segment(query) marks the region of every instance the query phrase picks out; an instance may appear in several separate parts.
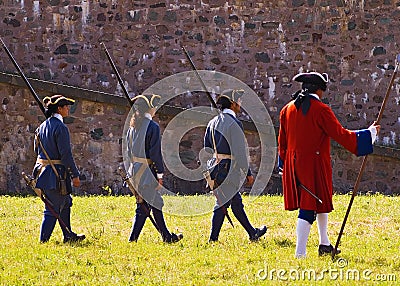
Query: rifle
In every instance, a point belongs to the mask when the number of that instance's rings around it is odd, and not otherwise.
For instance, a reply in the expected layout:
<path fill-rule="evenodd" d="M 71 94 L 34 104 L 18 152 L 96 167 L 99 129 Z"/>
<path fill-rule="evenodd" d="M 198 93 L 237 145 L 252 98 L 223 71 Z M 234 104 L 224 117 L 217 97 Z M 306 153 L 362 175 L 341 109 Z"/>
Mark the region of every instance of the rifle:
<path fill-rule="evenodd" d="M 208 99 L 213 107 L 217 109 L 217 106 L 212 96 L 208 90 L 202 79 L 199 74 L 188 52 L 184 46 L 182 46 L 182 48 L 191 66 L 197 77 L 203 88 L 206 93 Z M 227 209 L 224 205 L 219 202 L 219 199 L 217 194 L 214 190 L 210 183 L 208 183 L 211 190 L 215 196 L 218 204 L 222 206 L 221 207 L 230 224 L 234 227 L 234 225 L 231 218 L 230 217 Z M 208 181 L 207 178 L 206 176 L 206 180 Z"/>
<path fill-rule="evenodd" d="M 151 211 L 144 202 L 145 201 L 139 202 L 141 201 L 137 199 L 139 197 L 141 198 L 130 181 L 129 178 L 124 170 L 123 171 L 121 167 L 119 167 L 118 171 L 124 182 L 126 182 L 130 190 L 136 198 L 141 207 L 149 218 L 156 229 L 159 231 L 159 229 L 154 219 L 151 214 Z M 102 46 L 104 51 L 113 70 L 123 91 L 123 92 L 129 103 L 131 107 L 133 106 L 133 102 L 130 98 L 128 92 L 118 71 L 104 43 L 102 42 L 99 44 Z"/>
<path fill-rule="evenodd" d="M 366 165 L 366 160 L 367 162 L 368 155 L 366 155 L 363 160 L 361 165 L 360 170 L 355 183 L 350 201 L 343 221 L 341 227 L 335 246 L 332 252 L 332 260 L 334 260 L 344 229 L 346 223 L 353 203 L 355 197 L 357 194 L 360 181 L 361 183 L 361 178 Z M 384 110 L 392 87 L 399 67 L 400 61 L 400 54 L 398 54 L 396 59 L 395 68 L 393 73 L 389 84 L 383 101 L 375 124 L 379 124 L 380 121 L 383 115 Z"/>
<path fill-rule="evenodd" d="M 31 187 L 44 203 L 45 205 L 59 222 L 61 227 L 69 233 L 71 233 L 71 231 L 63 221 L 56 211 L 55 211 L 51 202 L 44 194 L 40 189 L 36 188 L 36 180 L 32 178 L 27 176 L 23 171 L 22 176 L 26 182 L 27 186 Z M 22 78 L 26 84 L 38 105 L 40 109 L 45 116 L 46 117 L 45 109 L 37 94 L 24 74 L 11 53 L 0 36 L 0 42 L 19 74 Z"/>

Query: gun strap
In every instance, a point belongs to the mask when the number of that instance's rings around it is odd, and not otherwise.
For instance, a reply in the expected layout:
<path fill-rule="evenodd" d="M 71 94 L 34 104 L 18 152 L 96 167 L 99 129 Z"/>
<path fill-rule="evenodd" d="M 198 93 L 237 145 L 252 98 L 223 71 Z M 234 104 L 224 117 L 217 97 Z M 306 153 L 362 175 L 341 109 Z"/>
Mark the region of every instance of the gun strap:
<path fill-rule="evenodd" d="M 38 157 L 36 161 L 36 163 L 38 163 L 42 165 L 42 166 L 46 166 L 49 165 L 48 160 L 46 159 L 42 159 Z M 62 165 L 62 161 L 60 160 L 51 160 L 53 163 L 54 164 Z"/>
<path fill-rule="evenodd" d="M 218 163 L 221 161 L 219 160 L 229 159 L 233 160 L 233 156 L 230 154 L 226 154 L 218 153 L 217 150 L 216 146 L 215 137 L 214 128 L 211 128 L 211 134 L 213 143 L 214 153 L 214 158 L 216 158 L 216 163 Z"/>
<path fill-rule="evenodd" d="M 144 164 L 149 164 L 149 166 L 152 162 L 152 160 L 148 158 L 144 158 L 133 156 L 132 156 L 131 160 L 133 161 L 131 162 L 136 162 Z"/>
<path fill-rule="evenodd" d="M 215 123 L 214 126 L 211 127 L 211 135 L 213 143 L 214 151 L 214 155 L 216 159 L 216 162 L 218 165 L 219 161 L 218 155 L 215 139 L 215 132 L 214 134 L 215 130 L 214 132 L 215 128 Z"/>

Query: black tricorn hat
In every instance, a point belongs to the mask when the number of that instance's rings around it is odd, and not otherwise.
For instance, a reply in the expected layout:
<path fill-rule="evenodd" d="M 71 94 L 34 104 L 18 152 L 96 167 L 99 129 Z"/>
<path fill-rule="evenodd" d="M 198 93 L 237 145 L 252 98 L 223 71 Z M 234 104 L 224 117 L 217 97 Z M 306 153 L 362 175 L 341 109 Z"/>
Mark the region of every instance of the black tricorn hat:
<path fill-rule="evenodd" d="M 321 88 L 322 90 L 326 90 L 326 86 L 329 81 L 328 75 L 327 73 L 309 72 L 307 73 L 300 73 L 294 76 L 293 79 L 294 81 L 301 82 L 304 84 L 311 84 Z"/>
<path fill-rule="evenodd" d="M 43 104 L 44 102 L 45 107 L 56 106 L 73 105 L 75 101 L 76 100 L 71 99 L 59 94 L 57 94 L 50 97 L 48 97 L 48 96 L 43 99 Z"/>
<path fill-rule="evenodd" d="M 221 102 L 219 102 L 221 98 L 226 98 L 231 102 L 235 102 L 244 95 L 244 90 L 242 89 L 225 89 L 217 98 L 217 104 Z"/>
<path fill-rule="evenodd" d="M 136 96 L 131 99 L 133 103 L 136 108 L 147 109 L 153 108 L 158 106 L 160 101 L 161 97 L 160 95 L 152 94 L 143 94 Z"/>

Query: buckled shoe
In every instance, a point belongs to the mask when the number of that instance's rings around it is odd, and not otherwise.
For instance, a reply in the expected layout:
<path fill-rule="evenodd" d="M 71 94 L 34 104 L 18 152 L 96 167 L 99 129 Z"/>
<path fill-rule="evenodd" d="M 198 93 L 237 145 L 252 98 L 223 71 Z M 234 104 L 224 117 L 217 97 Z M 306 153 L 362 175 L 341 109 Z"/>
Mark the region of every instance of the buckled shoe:
<path fill-rule="evenodd" d="M 256 231 L 254 235 L 250 237 L 250 241 L 257 241 L 266 233 L 267 229 L 267 227 L 265 226 L 263 226 L 259 228 L 254 229 L 256 230 Z"/>
<path fill-rule="evenodd" d="M 319 245 L 318 252 L 320 257 L 321 256 L 328 254 L 331 255 L 334 249 L 334 248 L 331 244 L 329 245 Z M 336 250 L 336 254 L 340 254 L 342 250 L 338 249 Z"/>
<path fill-rule="evenodd" d="M 168 238 L 164 240 L 164 242 L 169 243 L 175 243 L 179 241 L 183 238 L 183 234 L 182 233 L 174 234 L 176 233 L 171 233 L 171 236 Z"/>
<path fill-rule="evenodd" d="M 85 239 L 87 237 L 83 234 L 74 234 L 76 233 L 72 234 L 71 236 L 65 237 L 64 238 L 63 242 L 66 243 L 72 243 L 81 241 Z"/>

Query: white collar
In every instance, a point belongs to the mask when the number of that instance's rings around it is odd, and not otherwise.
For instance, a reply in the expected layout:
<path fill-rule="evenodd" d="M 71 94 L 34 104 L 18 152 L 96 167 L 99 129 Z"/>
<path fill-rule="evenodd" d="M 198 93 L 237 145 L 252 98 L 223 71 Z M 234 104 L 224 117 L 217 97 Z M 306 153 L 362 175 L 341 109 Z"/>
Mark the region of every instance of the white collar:
<path fill-rule="evenodd" d="M 236 115 L 234 111 L 228 108 L 225 108 L 222 112 L 222 113 L 229 114 L 235 117 L 236 119 Z"/>
<path fill-rule="evenodd" d="M 150 113 L 146 113 L 145 112 L 144 117 L 150 120 L 152 120 L 152 117 Z"/>
<path fill-rule="evenodd" d="M 319 100 L 320 100 L 319 96 L 318 95 L 314 93 L 310 93 L 309 95 L 310 95 Z"/>
<path fill-rule="evenodd" d="M 53 113 L 52 117 L 54 117 L 58 119 L 62 122 L 63 122 L 63 118 L 62 115 L 61 115 L 58 113 Z"/>

